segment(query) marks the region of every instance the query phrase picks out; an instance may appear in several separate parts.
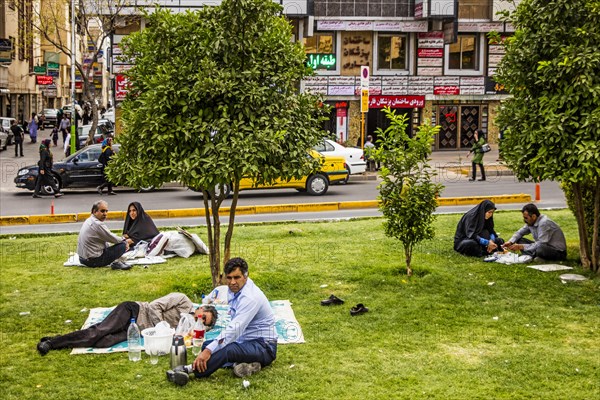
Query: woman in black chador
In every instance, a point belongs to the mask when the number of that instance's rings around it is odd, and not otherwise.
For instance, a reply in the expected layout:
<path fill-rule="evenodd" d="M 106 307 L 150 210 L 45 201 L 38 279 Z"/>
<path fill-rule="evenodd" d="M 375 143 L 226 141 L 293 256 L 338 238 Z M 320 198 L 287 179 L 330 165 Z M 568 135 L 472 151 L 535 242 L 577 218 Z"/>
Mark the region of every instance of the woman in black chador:
<path fill-rule="evenodd" d="M 496 209 L 494 203 L 489 200 L 485 200 L 476 206 L 463 215 L 457 226 L 454 241 L 454 250 L 466 256 L 479 257 L 492 253 L 500 249 L 504 242 L 494 230 L 493 214 Z"/>
<path fill-rule="evenodd" d="M 123 231 L 123 235 L 132 246 L 143 240 L 149 242 L 156 236 L 160 233 L 159 232 L 151 217 L 145 212 L 142 206 L 139 202 L 133 202 L 129 204 L 124 226 Z"/>

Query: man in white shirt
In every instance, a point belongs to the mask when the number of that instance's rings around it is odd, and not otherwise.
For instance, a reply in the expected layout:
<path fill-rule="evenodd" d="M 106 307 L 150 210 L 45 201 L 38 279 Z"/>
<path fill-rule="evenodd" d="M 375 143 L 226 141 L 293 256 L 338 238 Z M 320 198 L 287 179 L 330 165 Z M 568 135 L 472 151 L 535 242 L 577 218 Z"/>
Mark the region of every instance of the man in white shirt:
<path fill-rule="evenodd" d="M 129 270 L 131 266 L 117 260 L 130 248 L 128 242 L 123 238 L 116 235 L 110 231 L 104 222 L 106 219 L 108 211 L 108 206 L 107 202 L 100 200 L 93 204 L 90 217 L 84 223 L 80 231 L 78 241 L 77 252 L 80 261 L 83 265 L 94 268 L 110 265 L 112 269 L 123 270 Z M 107 243 L 115 243 L 111 246 L 107 246 Z"/>
<path fill-rule="evenodd" d="M 224 269 L 228 286 L 228 301 L 230 308 L 231 321 L 216 339 L 204 344 L 203 350 L 197 357 L 192 365 L 183 366 L 167 371 L 167 379 L 182 386 L 188 383 L 190 373 L 194 373 L 197 378 L 207 377 L 222 367 L 233 366 L 233 373 L 239 377 L 244 377 L 252 374 L 271 364 L 276 359 L 277 345 L 277 336 L 273 311 L 266 296 L 254 283 L 248 276 L 248 266 L 245 260 L 238 258 L 233 258 L 226 263 Z"/>

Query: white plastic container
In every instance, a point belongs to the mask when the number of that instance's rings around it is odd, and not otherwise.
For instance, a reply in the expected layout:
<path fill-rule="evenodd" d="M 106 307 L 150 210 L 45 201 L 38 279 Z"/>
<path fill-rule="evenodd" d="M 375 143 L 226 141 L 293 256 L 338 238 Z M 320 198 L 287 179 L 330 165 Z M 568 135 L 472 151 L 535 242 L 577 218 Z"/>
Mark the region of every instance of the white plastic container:
<path fill-rule="evenodd" d="M 159 334 L 156 332 L 156 328 L 147 328 L 142 331 L 142 335 L 144 338 L 144 347 L 146 354 L 150 355 L 155 351 L 159 356 L 169 354 L 175 330 L 176 329 L 171 328 L 168 334 Z"/>

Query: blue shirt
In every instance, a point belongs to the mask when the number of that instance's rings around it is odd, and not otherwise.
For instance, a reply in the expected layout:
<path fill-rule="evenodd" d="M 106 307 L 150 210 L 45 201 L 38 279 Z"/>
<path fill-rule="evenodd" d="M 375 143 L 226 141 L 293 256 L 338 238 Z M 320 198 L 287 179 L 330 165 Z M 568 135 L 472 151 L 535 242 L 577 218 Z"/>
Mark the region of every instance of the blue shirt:
<path fill-rule="evenodd" d="M 220 350 L 227 345 L 234 342 L 241 343 L 255 339 L 262 338 L 266 341 L 270 341 L 277 340 L 277 334 L 275 328 L 275 321 L 273 312 L 268 300 L 264 293 L 258 288 L 249 277 L 241 290 L 235 293 L 228 289 L 228 302 L 230 306 L 230 312 L 231 320 L 229 324 L 216 339 L 206 346 L 213 353 Z"/>

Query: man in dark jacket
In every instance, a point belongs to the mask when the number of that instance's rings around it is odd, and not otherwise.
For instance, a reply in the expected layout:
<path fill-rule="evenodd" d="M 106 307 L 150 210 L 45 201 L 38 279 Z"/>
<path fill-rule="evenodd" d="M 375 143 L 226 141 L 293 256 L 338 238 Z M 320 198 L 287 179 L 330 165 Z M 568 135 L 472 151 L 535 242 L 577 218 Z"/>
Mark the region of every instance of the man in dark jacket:
<path fill-rule="evenodd" d="M 10 128 L 14 136 L 15 146 L 15 157 L 21 156 L 22 157 L 24 156 L 23 151 L 24 132 L 23 128 L 18 125 L 16 120 L 13 120 Z M 19 151 L 20 148 L 20 153 Z"/>
<path fill-rule="evenodd" d="M 42 185 L 47 186 L 51 186 L 55 197 L 57 198 L 63 196 L 54 179 L 52 174 L 53 158 L 52 154 L 49 149 L 51 139 L 45 139 L 40 146 L 40 159 L 38 163 L 39 170 L 34 191 L 33 198 L 41 198 L 40 193 Z"/>

